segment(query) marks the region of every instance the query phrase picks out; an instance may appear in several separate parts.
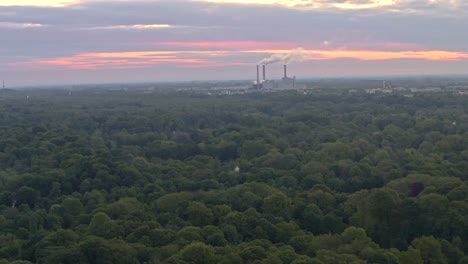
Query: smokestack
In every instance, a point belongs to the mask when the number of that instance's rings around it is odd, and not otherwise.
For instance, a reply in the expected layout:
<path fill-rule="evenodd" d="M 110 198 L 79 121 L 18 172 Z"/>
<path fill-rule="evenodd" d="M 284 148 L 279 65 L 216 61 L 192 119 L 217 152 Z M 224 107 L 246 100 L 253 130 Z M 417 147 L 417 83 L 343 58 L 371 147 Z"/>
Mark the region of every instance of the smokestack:
<path fill-rule="evenodd" d="M 287 66 L 288 65 L 284 64 L 284 78 L 287 78 Z"/>
<path fill-rule="evenodd" d="M 267 80 L 266 79 L 266 65 L 263 65 L 263 81 Z"/>
<path fill-rule="evenodd" d="M 259 87 L 260 83 L 260 76 L 259 69 L 259 65 L 257 65 L 257 89 Z"/>

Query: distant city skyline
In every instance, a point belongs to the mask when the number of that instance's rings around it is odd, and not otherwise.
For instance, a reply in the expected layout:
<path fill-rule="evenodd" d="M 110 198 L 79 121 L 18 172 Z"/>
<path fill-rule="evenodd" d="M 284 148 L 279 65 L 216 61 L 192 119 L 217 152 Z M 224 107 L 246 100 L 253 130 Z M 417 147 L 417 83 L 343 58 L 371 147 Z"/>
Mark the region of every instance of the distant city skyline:
<path fill-rule="evenodd" d="M 468 74 L 468 33 L 465 28 L 468 23 L 468 2 L 460 0 L 259 0 L 158 0 L 0 0 L 0 78 L 8 86 L 129 82 L 246 79 L 255 79 L 255 65 L 264 58 L 276 54 L 282 54 L 299 47 L 303 49 L 304 60 L 290 65 L 289 72 L 299 78 L 344 76 Z M 280 65 L 268 65 L 268 77 L 280 78 L 282 70 Z"/>

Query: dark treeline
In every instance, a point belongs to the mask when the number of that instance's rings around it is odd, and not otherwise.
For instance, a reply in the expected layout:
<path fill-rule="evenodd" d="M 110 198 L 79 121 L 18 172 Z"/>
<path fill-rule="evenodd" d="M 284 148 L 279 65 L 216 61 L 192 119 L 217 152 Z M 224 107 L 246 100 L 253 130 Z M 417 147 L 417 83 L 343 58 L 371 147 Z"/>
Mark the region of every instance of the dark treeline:
<path fill-rule="evenodd" d="M 341 263 L 466 264 L 468 251 L 468 98 L 444 94 L 422 95 L 411 98 L 400 96 L 371 97 L 354 95 L 306 95 L 292 93 L 256 94 L 218 97 L 186 94 L 146 95 L 129 92 L 89 93 L 85 91 L 68 96 L 61 92 L 30 92 L 28 99 L 21 93 L 0 97 L 0 263 L 201 263 L 330 264 Z"/>

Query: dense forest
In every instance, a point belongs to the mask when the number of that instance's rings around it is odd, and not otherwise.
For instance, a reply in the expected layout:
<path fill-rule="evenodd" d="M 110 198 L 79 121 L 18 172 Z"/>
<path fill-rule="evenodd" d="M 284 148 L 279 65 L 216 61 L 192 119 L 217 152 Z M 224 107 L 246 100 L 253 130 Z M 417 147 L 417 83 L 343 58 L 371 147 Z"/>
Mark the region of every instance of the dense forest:
<path fill-rule="evenodd" d="M 107 92 L 79 91 L 70 96 L 65 91 L 5 92 L 0 99 L 0 263 L 84 263 L 197 263 L 334 264 L 339 263 L 468 264 L 468 97 L 441 93 L 417 95 L 411 98 L 397 95 L 374 96 L 340 93 L 303 94 L 294 92 L 224 96 L 214 96 L 186 93 L 149 94 L 119 91 Z"/>

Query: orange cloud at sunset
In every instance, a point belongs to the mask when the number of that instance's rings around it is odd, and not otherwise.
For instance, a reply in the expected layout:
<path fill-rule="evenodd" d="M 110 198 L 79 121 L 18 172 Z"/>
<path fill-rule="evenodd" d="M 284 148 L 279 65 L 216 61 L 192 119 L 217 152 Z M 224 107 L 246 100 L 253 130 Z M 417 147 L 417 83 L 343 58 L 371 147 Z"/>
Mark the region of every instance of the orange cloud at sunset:
<path fill-rule="evenodd" d="M 15 65 L 22 66 L 31 67 L 39 69 L 49 66 L 54 67 L 64 67 L 72 69 L 92 70 L 95 69 L 107 69 L 128 68 L 143 67 L 163 63 L 173 63 L 185 65 L 188 64 L 199 64 L 208 63 L 204 59 L 194 58 L 179 58 L 175 56 L 167 55 L 147 55 L 143 57 L 131 56 L 132 53 L 124 53 L 122 54 L 110 53 L 106 56 L 101 53 L 88 53 L 69 57 L 65 57 L 43 60 L 35 60 L 27 62 L 18 63 Z"/>
<path fill-rule="evenodd" d="M 307 60 L 321 60 L 326 59 L 330 60 L 335 59 L 344 59 L 367 60 L 384 60 L 407 59 L 434 60 L 432 61 L 451 61 L 468 59 L 468 52 L 446 51 L 440 51 L 436 50 L 432 51 L 381 51 L 359 50 L 305 50 Z M 280 50 L 266 50 L 260 51 L 256 50 L 244 51 L 248 53 L 260 53 L 279 54 L 288 53 L 289 50 L 282 49 Z"/>
<path fill-rule="evenodd" d="M 424 60 L 445 61 L 459 60 L 468 58 L 468 53 L 459 52 L 443 51 L 439 51 L 435 50 L 433 51 L 408 51 L 390 52 L 368 51 L 356 51 L 358 52 L 351 51 L 347 52 L 345 51 L 341 51 L 330 53 L 328 53 L 331 58 L 338 57 L 351 58 L 363 60 L 381 60 L 404 59 L 420 59 Z M 327 56 L 327 53 L 323 54 Z"/>

